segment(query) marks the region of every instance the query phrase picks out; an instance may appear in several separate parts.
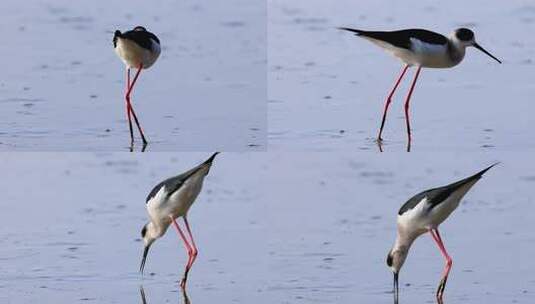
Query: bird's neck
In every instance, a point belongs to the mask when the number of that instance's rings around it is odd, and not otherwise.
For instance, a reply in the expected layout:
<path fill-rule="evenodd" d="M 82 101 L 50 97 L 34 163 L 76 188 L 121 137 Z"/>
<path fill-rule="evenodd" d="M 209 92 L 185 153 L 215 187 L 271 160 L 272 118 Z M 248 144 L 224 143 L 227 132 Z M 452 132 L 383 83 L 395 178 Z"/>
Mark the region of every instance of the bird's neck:
<path fill-rule="evenodd" d="M 152 234 L 154 238 L 158 238 L 162 236 L 166 231 L 169 226 L 170 222 L 170 221 L 167 223 L 163 223 L 160 225 L 159 225 L 154 222 L 152 222 L 148 225 L 152 226 L 150 227 L 151 233 Z"/>
<path fill-rule="evenodd" d="M 456 64 L 460 63 L 463 59 L 465 55 L 466 50 L 466 46 L 463 45 L 456 40 L 454 39 L 450 39 L 448 43 L 448 54 L 452 62 Z"/>
<path fill-rule="evenodd" d="M 408 251 L 414 241 L 418 236 L 419 235 L 412 235 L 401 233 L 398 230 L 398 233 L 393 247 L 393 251 L 398 251 L 396 250 L 403 251 Z"/>

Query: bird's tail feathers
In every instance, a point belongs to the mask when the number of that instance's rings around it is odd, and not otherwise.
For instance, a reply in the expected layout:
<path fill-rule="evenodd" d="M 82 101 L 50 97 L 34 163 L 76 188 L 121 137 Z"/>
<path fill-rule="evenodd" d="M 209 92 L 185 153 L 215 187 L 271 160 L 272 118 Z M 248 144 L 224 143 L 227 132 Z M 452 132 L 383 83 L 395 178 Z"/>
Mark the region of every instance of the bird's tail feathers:
<path fill-rule="evenodd" d="M 207 169 L 206 174 L 208 174 L 213 161 L 215 158 L 220 152 L 215 152 L 204 162 L 200 165 L 201 167 L 208 166 L 208 171 Z"/>
<path fill-rule="evenodd" d="M 359 36 L 364 34 L 365 32 L 365 31 L 357 29 L 350 28 L 344 27 L 338 27 L 339 30 L 343 30 L 355 33 L 355 35 Z"/>
<path fill-rule="evenodd" d="M 484 174 L 489 170 L 495 166 L 501 163 L 499 162 L 497 162 L 493 164 L 482 170 L 474 175 L 474 177 L 480 177 L 484 175 L 482 174 Z"/>
<path fill-rule="evenodd" d="M 216 156 L 221 152 L 216 152 L 212 154 L 203 164 L 204 165 L 209 164 L 211 165 Z"/>
<path fill-rule="evenodd" d="M 465 184 L 473 181 L 477 181 L 489 170 L 493 167 L 499 164 L 499 162 L 497 162 L 480 171 L 475 174 L 464 179 L 456 183 L 459 184 Z"/>

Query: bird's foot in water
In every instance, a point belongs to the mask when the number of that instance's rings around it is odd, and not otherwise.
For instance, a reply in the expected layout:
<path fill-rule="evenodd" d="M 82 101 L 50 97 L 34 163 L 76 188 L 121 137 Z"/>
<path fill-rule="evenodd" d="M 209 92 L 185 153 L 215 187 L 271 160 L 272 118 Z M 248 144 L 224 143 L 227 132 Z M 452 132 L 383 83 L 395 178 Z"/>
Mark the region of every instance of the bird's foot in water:
<path fill-rule="evenodd" d="M 446 276 L 442 278 L 437 289 L 436 295 L 437 299 L 437 300 L 442 301 L 442 299 L 446 284 L 447 280 L 447 276 Z"/>
<path fill-rule="evenodd" d="M 375 141 L 378 147 L 380 152 L 383 152 L 383 139 L 380 137 L 378 137 Z"/>

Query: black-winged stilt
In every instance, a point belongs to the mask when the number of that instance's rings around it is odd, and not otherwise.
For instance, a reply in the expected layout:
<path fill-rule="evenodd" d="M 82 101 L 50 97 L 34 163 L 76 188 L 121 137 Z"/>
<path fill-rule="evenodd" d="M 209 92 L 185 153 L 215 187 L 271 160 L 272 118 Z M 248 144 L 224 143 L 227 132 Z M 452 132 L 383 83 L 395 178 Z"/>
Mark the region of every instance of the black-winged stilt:
<path fill-rule="evenodd" d="M 152 244 L 159 238 L 164 235 L 169 225 L 173 224 L 185 246 L 188 253 L 188 261 L 186 265 L 184 274 L 180 284 L 182 288 L 185 288 L 188 274 L 197 256 L 198 250 L 195 244 L 187 218 L 187 214 L 189 209 L 194 202 L 201 190 L 205 176 L 209 173 L 214 157 L 220 152 L 216 152 L 204 162 L 190 170 L 174 177 L 169 178 L 163 181 L 154 187 L 146 199 L 146 205 L 150 220 L 142 229 L 141 233 L 144 244 L 144 250 L 142 260 L 140 267 L 140 272 L 143 273 L 147 255 Z M 185 235 L 176 220 L 179 216 L 183 218 L 189 239 Z"/>
<path fill-rule="evenodd" d="M 384 126 L 388 109 L 393 95 L 400 83 L 407 70 L 411 66 L 417 66 L 416 72 L 405 101 L 405 113 L 408 141 L 408 149 L 410 152 L 411 136 L 411 132 L 409 114 L 409 102 L 422 67 L 433 68 L 449 68 L 457 65 L 463 60 L 466 48 L 472 46 L 483 52 L 498 62 L 502 62 L 476 43 L 474 34 L 470 29 L 462 28 L 456 29 L 448 38 L 442 35 L 434 32 L 422 29 L 410 29 L 394 31 L 366 31 L 343 27 L 338 29 L 349 31 L 372 42 L 403 61 L 405 65 L 402 70 L 386 100 L 380 128 L 377 140 L 379 144 L 382 142 L 382 133 Z"/>
<path fill-rule="evenodd" d="M 132 147 L 134 140 L 131 116 L 133 116 L 143 142 L 143 146 L 147 146 L 147 142 L 131 103 L 130 95 L 142 69 L 146 69 L 150 67 L 155 63 L 161 52 L 160 42 L 156 35 L 148 31 L 143 26 L 137 26 L 132 30 L 122 33 L 116 29 L 113 39 L 113 43 L 115 51 L 127 67 L 125 99 L 126 101 L 126 110 L 128 119 L 131 142 Z M 131 83 L 130 81 L 130 68 L 138 69 Z"/>
<path fill-rule="evenodd" d="M 415 239 L 424 233 L 429 232 L 438 246 L 442 254 L 446 260 L 446 264 L 444 272 L 436 293 L 437 299 L 441 301 L 449 273 L 452 266 L 452 260 L 445 248 L 438 230 L 439 225 L 457 208 L 461 200 L 470 189 L 483 175 L 487 171 L 497 164 L 493 164 L 485 169 L 469 177 L 445 186 L 424 191 L 414 196 L 405 203 L 399 210 L 397 220 L 397 236 L 393 247 L 388 254 L 386 262 L 393 272 L 394 278 L 394 296 L 397 303 L 399 289 L 398 284 L 398 278 L 400 270 L 404 263 L 410 248 Z"/>

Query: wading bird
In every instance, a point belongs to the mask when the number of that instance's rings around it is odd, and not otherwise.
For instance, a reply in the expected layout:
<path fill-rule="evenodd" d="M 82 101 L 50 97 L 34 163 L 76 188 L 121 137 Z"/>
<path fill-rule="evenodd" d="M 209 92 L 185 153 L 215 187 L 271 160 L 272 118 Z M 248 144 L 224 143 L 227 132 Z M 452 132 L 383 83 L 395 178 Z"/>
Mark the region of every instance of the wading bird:
<path fill-rule="evenodd" d="M 441 301 L 450 270 L 452 266 L 452 259 L 447 252 L 441 238 L 438 228 L 459 205 L 463 197 L 482 176 L 486 172 L 497 164 L 494 164 L 479 172 L 474 175 L 443 187 L 435 188 L 421 192 L 410 199 L 399 209 L 397 220 L 397 236 L 393 247 L 388 253 L 386 262 L 392 271 L 394 276 L 394 294 L 395 300 L 397 303 L 399 290 L 398 279 L 400 270 L 404 263 L 413 242 L 422 234 L 429 232 L 436 243 L 439 249 L 446 261 L 444 272 L 436 293 L 437 300 Z"/>
<path fill-rule="evenodd" d="M 142 260 L 140 267 L 140 272 L 143 273 L 145 264 L 149 250 L 153 243 L 159 238 L 163 236 L 170 225 L 174 225 L 180 238 L 183 242 L 188 254 L 188 260 L 180 286 L 185 289 L 188 274 L 197 256 L 198 252 L 189 224 L 187 217 L 188 211 L 200 192 L 205 178 L 209 172 L 215 157 L 219 152 L 216 152 L 204 162 L 190 170 L 174 177 L 169 178 L 163 181 L 154 187 L 146 199 L 146 205 L 150 220 L 142 229 L 141 234 L 144 244 L 144 248 Z M 183 232 L 176 220 L 178 217 L 182 217 L 187 231 L 188 237 Z"/>
<path fill-rule="evenodd" d="M 400 83 L 408 68 L 415 65 L 417 68 L 415 75 L 407 95 L 404 106 L 408 141 L 407 150 L 410 151 L 411 137 L 411 133 L 409 113 L 409 102 L 422 67 L 431 68 L 450 68 L 459 64 L 464 59 L 466 48 L 472 46 L 481 51 L 500 63 L 502 62 L 487 51 L 476 42 L 474 34 L 470 29 L 464 28 L 460 28 L 456 30 L 448 37 L 442 35 L 434 32 L 423 29 L 410 29 L 394 31 L 366 31 L 343 27 L 338 29 L 352 32 L 356 35 L 366 39 L 377 45 L 401 60 L 405 65 L 402 70 L 386 100 L 380 128 L 377 140 L 380 145 L 382 142 L 382 133 L 384 126 L 388 109 L 393 95 Z"/>
<path fill-rule="evenodd" d="M 126 109 L 129 126 L 131 145 L 132 148 L 134 142 L 134 138 L 131 117 L 133 116 L 143 142 L 144 147 L 148 143 L 139 122 L 131 103 L 131 94 L 134 86 L 139 76 L 142 69 L 148 69 L 155 63 L 161 53 L 160 42 L 156 35 L 148 31 L 143 26 L 137 26 L 132 30 L 122 33 L 116 29 L 113 39 L 113 43 L 115 51 L 127 67 L 125 98 L 126 102 Z M 130 68 L 138 69 L 131 83 L 130 81 Z"/>

